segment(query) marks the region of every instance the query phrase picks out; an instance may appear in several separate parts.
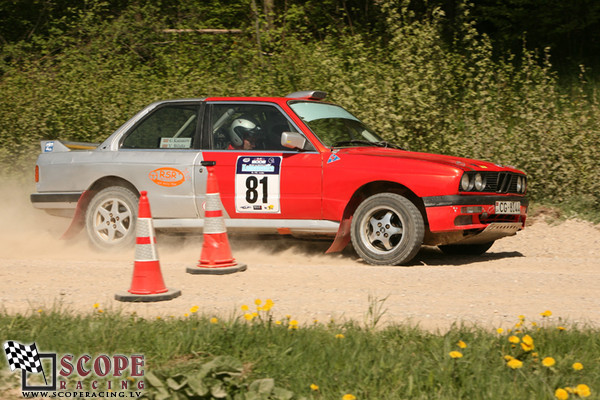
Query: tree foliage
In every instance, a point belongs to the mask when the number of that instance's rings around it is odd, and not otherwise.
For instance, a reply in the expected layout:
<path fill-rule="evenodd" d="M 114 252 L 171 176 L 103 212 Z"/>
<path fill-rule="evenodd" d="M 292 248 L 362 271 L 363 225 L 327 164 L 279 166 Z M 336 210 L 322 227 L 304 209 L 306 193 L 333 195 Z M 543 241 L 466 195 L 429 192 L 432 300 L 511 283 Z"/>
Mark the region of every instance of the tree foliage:
<path fill-rule="evenodd" d="M 448 29 L 450 19 L 442 7 L 417 9 L 409 0 L 331 0 L 302 2 L 289 0 L 227 0 L 193 1 L 170 0 L 125 2 L 98 0 L 70 3 L 30 0 L 32 4 L 46 7 L 37 24 L 15 11 L 14 21 L 2 14 L 10 26 L 23 26 L 22 37 L 4 28 L 0 69 L 0 158 L 5 172 L 33 164 L 40 139 L 103 140 L 142 107 L 158 99 L 215 95 L 284 95 L 295 90 L 320 89 L 330 92 L 330 99 L 348 108 L 376 129 L 385 138 L 412 150 L 428 151 L 487 159 L 525 169 L 530 178 L 530 194 L 534 200 L 557 202 L 576 201 L 582 208 L 600 210 L 600 169 L 595 159 L 599 143 L 598 100 L 592 86 L 580 80 L 567 95 L 560 91 L 548 56 L 520 48 L 518 54 L 496 54 L 492 41 L 480 33 L 471 8 L 464 4 L 454 9 L 452 34 Z M 227 34 L 209 34 L 198 31 L 207 28 L 239 29 Z"/>

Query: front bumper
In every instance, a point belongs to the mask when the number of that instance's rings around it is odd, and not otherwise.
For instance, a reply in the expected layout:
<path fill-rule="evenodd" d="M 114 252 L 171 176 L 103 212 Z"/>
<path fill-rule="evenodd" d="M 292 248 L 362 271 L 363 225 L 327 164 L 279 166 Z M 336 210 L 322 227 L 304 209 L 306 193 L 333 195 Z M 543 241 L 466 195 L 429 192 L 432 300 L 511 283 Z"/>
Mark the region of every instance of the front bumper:
<path fill-rule="evenodd" d="M 525 196 L 502 196 L 462 195 L 450 195 L 448 196 L 423 197 L 430 232 L 472 231 L 483 230 L 491 224 L 520 224 L 521 228 L 524 227 L 529 201 Z M 496 214 L 495 207 L 497 201 L 507 202 L 520 202 L 520 212 L 512 214 Z"/>

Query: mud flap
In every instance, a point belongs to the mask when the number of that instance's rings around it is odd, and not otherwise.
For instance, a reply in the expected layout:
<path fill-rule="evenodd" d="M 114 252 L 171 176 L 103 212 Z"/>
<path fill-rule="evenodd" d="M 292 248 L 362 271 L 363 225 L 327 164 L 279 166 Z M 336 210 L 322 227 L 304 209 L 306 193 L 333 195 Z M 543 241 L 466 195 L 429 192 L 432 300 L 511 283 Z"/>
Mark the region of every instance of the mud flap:
<path fill-rule="evenodd" d="M 76 209 L 70 225 L 63 235 L 61 236 L 61 240 L 68 240 L 73 238 L 82 230 L 85 225 L 85 214 L 89 203 L 96 193 L 96 191 L 91 190 L 89 191 L 84 191 L 80 197 L 77 203 Z"/>
<path fill-rule="evenodd" d="M 343 250 L 351 240 L 351 227 L 352 215 L 350 217 L 343 219 L 340 224 L 338 231 L 333 242 L 329 248 L 327 249 L 326 254 L 331 253 L 339 252 Z"/>

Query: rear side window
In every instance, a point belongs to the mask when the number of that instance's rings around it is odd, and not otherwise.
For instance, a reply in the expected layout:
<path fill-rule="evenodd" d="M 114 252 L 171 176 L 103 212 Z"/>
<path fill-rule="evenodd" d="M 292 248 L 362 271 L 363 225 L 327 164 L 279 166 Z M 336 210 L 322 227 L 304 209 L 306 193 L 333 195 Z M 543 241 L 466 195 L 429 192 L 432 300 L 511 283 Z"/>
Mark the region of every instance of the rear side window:
<path fill-rule="evenodd" d="M 126 137 L 121 146 L 122 148 L 135 149 L 188 149 L 193 148 L 196 135 L 198 112 L 198 107 L 190 105 L 170 105 L 158 108 L 154 111 L 133 128 Z"/>

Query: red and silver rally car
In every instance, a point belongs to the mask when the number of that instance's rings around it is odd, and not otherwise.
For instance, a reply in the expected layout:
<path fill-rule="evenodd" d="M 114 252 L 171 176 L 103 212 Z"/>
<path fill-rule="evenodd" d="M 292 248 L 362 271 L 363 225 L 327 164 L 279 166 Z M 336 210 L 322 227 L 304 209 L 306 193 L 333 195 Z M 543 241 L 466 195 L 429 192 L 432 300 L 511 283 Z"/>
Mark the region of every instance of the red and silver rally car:
<path fill-rule="evenodd" d="M 68 234 L 84 226 L 94 246 L 107 249 L 131 245 L 134 241 L 138 196 L 143 189 L 148 192 L 156 230 L 184 230 L 202 228 L 207 174 L 206 162 L 214 162 L 228 231 L 300 235 L 331 236 L 332 244 L 328 251 L 340 251 L 351 241 L 356 252 L 369 264 L 396 265 L 409 263 L 423 245 L 437 245 L 447 254 L 482 254 L 498 239 L 514 234 L 524 227 L 528 203 L 525 196 L 527 180 L 523 172 L 507 166 L 463 158 L 405 151 L 385 141 L 342 107 L 324 101 L 324 91 L 294 92 L 286 97 L 182 99 L 156 102 L 142 110 L 99 145 L 57 141 L 42 141 L 36 168 L 37 193 L 31 195 L 32 204 L 53 214 L 74 217 Z"/>

